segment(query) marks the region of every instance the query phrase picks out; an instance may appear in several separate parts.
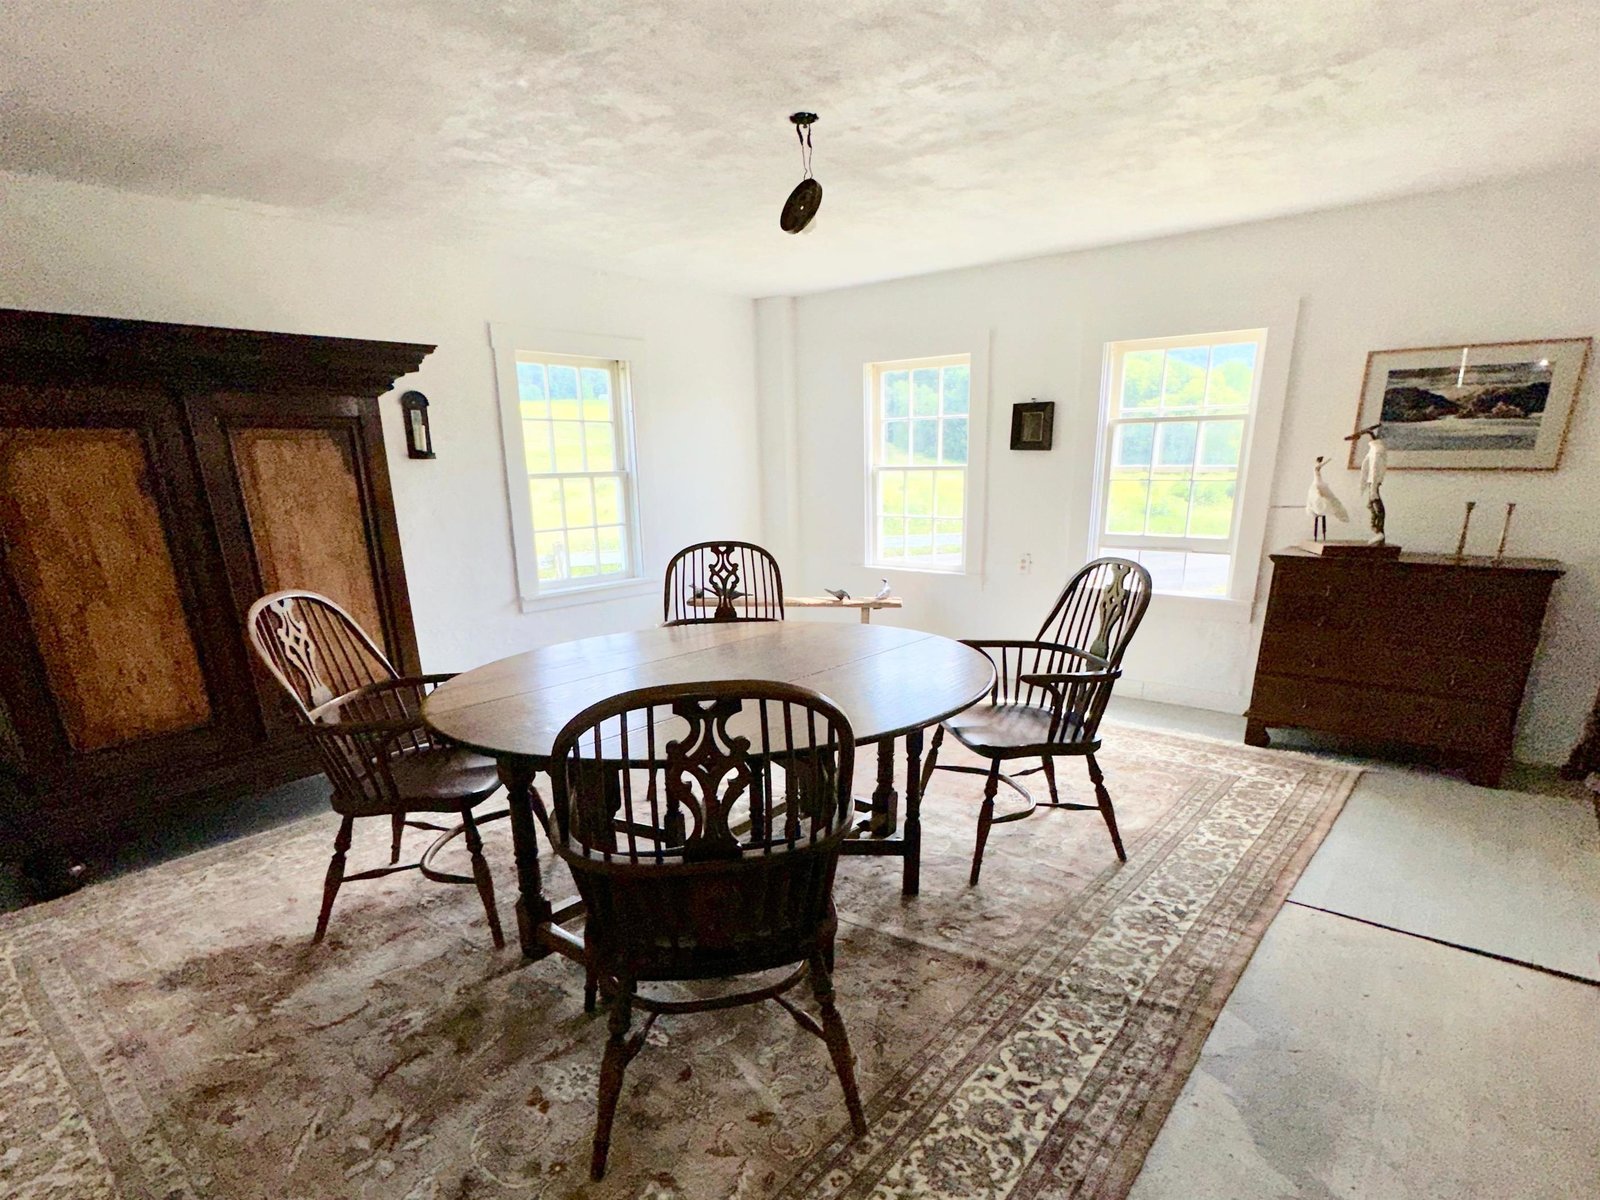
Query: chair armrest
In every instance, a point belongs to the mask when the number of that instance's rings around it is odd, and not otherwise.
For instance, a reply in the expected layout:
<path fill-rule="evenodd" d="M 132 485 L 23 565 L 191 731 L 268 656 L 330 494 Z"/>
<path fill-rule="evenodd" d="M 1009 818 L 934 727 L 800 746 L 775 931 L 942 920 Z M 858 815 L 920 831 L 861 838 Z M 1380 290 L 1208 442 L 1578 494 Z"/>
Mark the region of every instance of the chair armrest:
<path fill-rule="evenodd" d="M 1108 660 L 1088 653 L 1068 644 L 1047 642 L 1034 639 L 1014 639 L 962 639 L 962 644 L 978 650 L 986 654 L 991 650 L 1001 651 L 1004 657 L 1006 651 L 1033 651 L 1042 656 L 1049 656 L 1056 659 L 1067 658 L 1076 659 L 1092 670 L 1091 674 L 1098 676 L 1113 669 Z"/>
<path fill-rule="evenodd" d="M 431 686 L 451 676 L 422 675 L 374 682 L 320 705 L 309 714 L 313 727 L 337 727 L 350 731 L 373 732 L 409 728 L 422 729 L 421 704 Z"/>
<path fill-rule="evenodd" d="M 1024 673 L 1017 676 L 1017 682 L 1021 684 L 1044 687 L 1059 684 L 1109 682 L 1116 680 L 1122 673 L 1121 668 L 1111 668 L 1106 670 L 1095 671 L 1041 673 Z"/>

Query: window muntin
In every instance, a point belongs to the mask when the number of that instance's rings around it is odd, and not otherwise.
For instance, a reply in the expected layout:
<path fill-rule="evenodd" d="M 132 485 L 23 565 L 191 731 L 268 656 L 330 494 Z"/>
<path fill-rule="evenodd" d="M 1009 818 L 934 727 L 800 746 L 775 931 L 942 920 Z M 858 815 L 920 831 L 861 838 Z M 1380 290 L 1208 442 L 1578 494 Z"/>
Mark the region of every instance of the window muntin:
<path fill-rule="evenodd" d="M 1241 473 L 1260 375 L 1265 330 L 1111 344 L 1101 460 L 1097 538 L 1101 551 L 1135 559 L 1149 568 L 1157 591 L 1216 596 L 1229 594 L 1239 515 Z"/>
<path fill-rule="evenodd" d="M 965 569 L 969 551 L 971 379 L 970 355 L 875 363 L 869 367 L 869 563 L 876 566 L 960 572 Z"/>
<path fill-rule="evenodd" d="M 520 351 L 515 354 L 517 389 L 539 591 L 571 589 L 637 577 L 636 523 L 629 422 L 626 364 L 617 360 Z"/>

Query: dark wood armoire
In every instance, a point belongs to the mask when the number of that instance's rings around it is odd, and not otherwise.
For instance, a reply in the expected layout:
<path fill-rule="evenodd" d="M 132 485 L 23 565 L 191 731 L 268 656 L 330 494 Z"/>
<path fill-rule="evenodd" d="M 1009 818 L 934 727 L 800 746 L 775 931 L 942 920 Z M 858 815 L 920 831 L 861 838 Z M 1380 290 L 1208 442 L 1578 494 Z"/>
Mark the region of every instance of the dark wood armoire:
<path fill-rule="evenodd" d="M 379 638 L 403 671 L 419 668 L 377 402 L 398 377 L 414 371 L 432 347 L 0 309 L 0 833 L 10 853 L 100 857 L 135 825 L 173 819 L 178 810 L 317 770 L 277 691 L 250 660 L 242 616 L 256 596 L 284 587 L 308 588 L 332 596 Z"/>

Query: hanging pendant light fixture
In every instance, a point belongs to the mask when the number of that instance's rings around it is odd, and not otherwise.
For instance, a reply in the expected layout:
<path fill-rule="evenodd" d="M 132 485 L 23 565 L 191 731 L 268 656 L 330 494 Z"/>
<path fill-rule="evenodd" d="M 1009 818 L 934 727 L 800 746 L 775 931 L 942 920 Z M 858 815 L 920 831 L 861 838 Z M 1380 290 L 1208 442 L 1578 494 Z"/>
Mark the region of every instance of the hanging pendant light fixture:
<path fill-rule="evenodd" d="M 823 187 L 812 177 L 811 162 L 811 126 L 819 119 L 815 113 L 797 111 L 788 118 L 794 123 L 800 144 L 803 177 L 784 203 L 780 218 L 780 226 L 785 233 L 796 234 L 802 232 L 813 220 L 820 206 Z"/>

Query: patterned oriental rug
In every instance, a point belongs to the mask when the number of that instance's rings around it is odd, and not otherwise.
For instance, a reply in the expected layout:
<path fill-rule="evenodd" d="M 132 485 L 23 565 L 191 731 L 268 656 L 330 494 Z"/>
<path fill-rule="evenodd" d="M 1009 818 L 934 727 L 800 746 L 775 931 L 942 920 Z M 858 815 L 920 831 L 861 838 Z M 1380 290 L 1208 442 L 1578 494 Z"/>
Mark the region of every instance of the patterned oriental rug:
<path fill-rule="evenodd" d="M 1217 1015 L 1268 924 L 1354 785 L 1355 771 L 1281 753 L 1125 728 L 1111 730 L 1103 759 L 1131 857 L 1119 868 L 1098 813 L 1051 811 L 994 830 L 978 889 L 965 885 L 981 780 L 940 773 L 926 802 L 922 896 L 902 902 L 894 860 L 847 857 L 839 868 L 837 992 L 856 1054 L 872 1132 L 854 1143 L 826 1051 L 774 1005 L 662 1019 L 629 1069 L 605 1182 L 586 1180 L 605 1019 L 582 1013 L 582 972 L 560 957 L 525 966 L 515 950 L 493 951 L 473 888 L 430 885 L 411 874 L 345 888 L 324 945 L 309 945 L 335 818 L 312 818 L 0 919 L 0 1195 L 16 1198 L 357 1197 L 415 1200 L 529 1197 L 1124 1197 Z M 510 841 L 503 821 L 488 838 L 505 914 L 512 910 Z M 385 860 L 388 832 L 373 821 L 351 867 Z M 1093 799 L 1079 764 L 1063 763 L 1063 792 Z M 564 866 L 549 860 L 547 890 L 570 895 Z"/>

